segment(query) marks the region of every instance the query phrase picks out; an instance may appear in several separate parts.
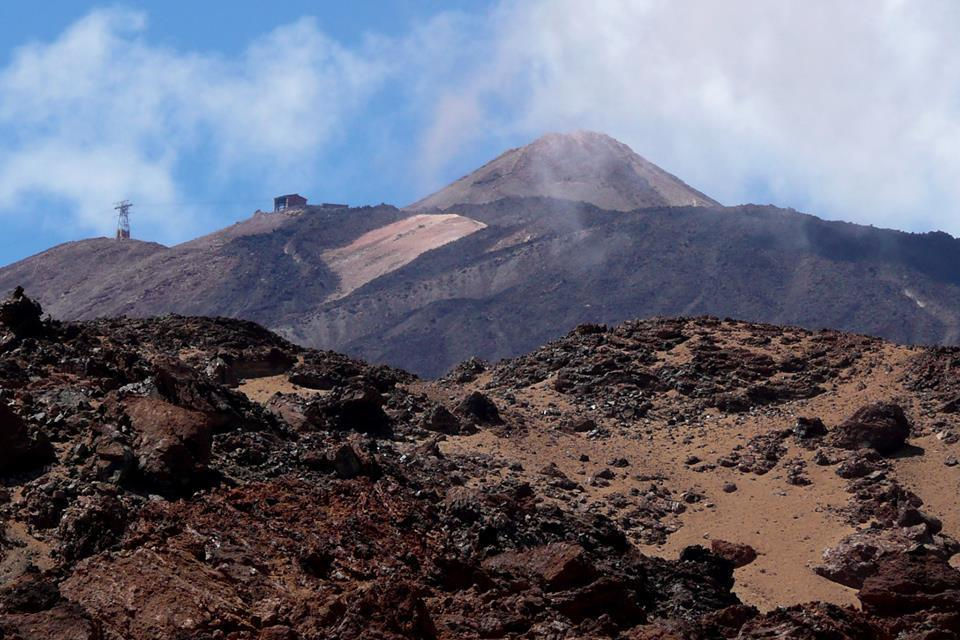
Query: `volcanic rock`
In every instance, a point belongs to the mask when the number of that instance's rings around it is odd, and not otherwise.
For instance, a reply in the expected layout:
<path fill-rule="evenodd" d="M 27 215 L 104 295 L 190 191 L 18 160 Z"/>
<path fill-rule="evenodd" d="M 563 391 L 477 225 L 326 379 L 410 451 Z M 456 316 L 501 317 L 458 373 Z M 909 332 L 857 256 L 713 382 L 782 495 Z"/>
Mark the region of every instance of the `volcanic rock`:
<path fill-rule="evenodd" d="M 22 420 L 0 401 L 0 474 L 5 475 L 10 473 L 32 469 L 52 461 L 54 457 L 54 452 L 49 442 L 40 435 L 31 436 L 27 427 Z"/>
<path fill-rule="evenodd" d="M 754 561 L 757 557 L 757 552 L 749 545 L 741 543 L 735 543 L 717 539 L 711 540 L 711 551 L 718 556 L 731 562 L 736 569 L 747 565 Z"/>
<path fill-rule="evenodd" d="M 26 296 L 22 287 L 17 287 L 11 295 L 0 303 L 0 324 L 19 338 L 39 335 L 43 332 L 42 311 L 41 305 Z"/>
<path fill-rule="evenodd" d="M 384 398 L 374 386 L 363 384 L 357 384 L 348 387 L 338 388 L 328 396 L 322 396 L 313 402 L 307 409 L 307 418 L 310 423 L 319 427 L 326 427 L 341 431 L 352 431 L 379 436 L 388 436 L 391 432 L 391 420 L 383 410 Z"/>
<path fill-rule="evenodd" d="M 179 407 L 159 399 L 146 397 L 130 399 L 124 407 L 136 436 L 134 451 L 142 477 L 152 487 L 159 491 L 182 491 L 196 485 L 207 468 L 211 453 L 212 439 L 212 427 L 204 414 Z"/>
<path fill-rule="evenodd" d="M 822 420 L 818 418 L 814 418 L 798 417 L 794 429 L 794 433 L 798 439 L 807 439 L 827 435 L 827 429 Z"/>
<path fill-rule="evenodd" d="M 935 535 L 927 528 L 922 526 L 915 530 L 907 528 L 883 529 L 867 529 L 850 534 L 837 545 L 824 551 L 822 564 L 813 568 L 815 572 L 828 579 L 846 586 L 857 588 L 864 584 L 864 580 L 876 573 L 880 567 L 890 559 L 922 549 L 926 550 L 928 554 L 946 560 L 960 549 L 960 545 L 952 539 Z"/>
<path fill-rule="evenodd" d="M 492 571 L 522 575 L 534 578 L 543 584 L 546 591 L 559 591 L 583 585 L 593 580 L 597 572 L 585 555 L 583 548 L 578 545 L 566 543 L 555 543 L 549 545 L 520 552 L 507 552 L 485 560 L 483 564 L 484 568 Z"/>
<path fill-rule="evenodd" d="M 886 617 L 900 616 L 923 611 L 926 615 L 940 611 L 956 615 L 960 610 L 960 572 L 949 565 L 942 556 L 921 551 L 898 555 L 881 562 L 875 574 L 865 579 L 858 595 L 865 611 Z"/>
<path fill-rule="evenodd" d="M 478 391 L 474 391 L 461 401 L 457 408 L 457 412 L 481 425 L 500 425 L 504 423 L 496 405 L 489 397 Z"/>
<path fill-rule="evenodd" d="M 889 455 L 902 448 L 910 432 L 910 425 L 901 406 L 890 403 L 878 403 L 861 408 L 835 429 L 831 437 L 831 445 L 848 449 L 871 448 L 883 455 Z"/>
<path fill-rule="evenodd" d="M 460 420 L 451 412 L 441 405 L 434 405 L 425 412 L 422 422 L 422 426 L 427 430 L 449 435 L 460 434 L 462 427 Z"/>

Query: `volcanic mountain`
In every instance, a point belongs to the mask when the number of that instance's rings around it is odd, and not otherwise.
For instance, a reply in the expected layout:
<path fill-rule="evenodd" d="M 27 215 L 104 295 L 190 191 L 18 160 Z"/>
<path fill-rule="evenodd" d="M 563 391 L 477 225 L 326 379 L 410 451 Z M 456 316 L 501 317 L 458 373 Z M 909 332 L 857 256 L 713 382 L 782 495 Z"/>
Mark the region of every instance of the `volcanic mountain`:
<path fill-rule="evenodd" d="M 444 209 L 465 204 L 485 204 L 506 198 L 537 196 L 589 203 L 601 209 L 626 211 L 643 208 L 670 206 L 718 206 L 718 203 L 635 153 L 626 145 L 604 134 L 582 131 L 569 134 L 548 134 L 524 147 L 509 150 L 477 170 L 435 193 L 409 206 L 413 210 Z"/>
<path fill-rule="evenodd" d="M 945 233 L 912 234 L 824 220 L 788 209 L 754 205 L 723 207 L 632 153 L 626 146 L 600 134 L 550 135 L 501 156 L 474 174 L 404 210 L 386 205 L 356 208 L 309 207 L 287 212 L 257 214 L 226 229 L 171 248 L 147 242 L 92 239 L 61 245 L 0 270 L 0 290 L 24 285 L 56 319 L 84 319 L 121 315 L 144 317 L 170 313 L 241 318 L 256 321 L 300 345 L 335 350 L 433 377 L 472 355 L 491 360 L 521 354 L 586 322 L 616 323 L 635 317 L 708 314 L 818 329 L 828 327 L 875 335 L 903 343 L 957 344 L 960 336 L 960 243 Z"/>

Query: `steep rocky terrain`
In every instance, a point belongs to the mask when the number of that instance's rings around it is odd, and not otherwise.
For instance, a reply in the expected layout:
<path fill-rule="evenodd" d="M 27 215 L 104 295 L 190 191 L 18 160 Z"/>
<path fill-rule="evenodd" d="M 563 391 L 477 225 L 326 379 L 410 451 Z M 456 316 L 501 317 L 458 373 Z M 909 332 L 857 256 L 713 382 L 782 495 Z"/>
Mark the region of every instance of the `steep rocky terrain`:
<path fill-rule="evenodd" d="M 252 323 L 178 316 L 69 323 L 41 321 L 41 307 L 19 291 L 0 305 L 0 629 L 4 638 L 40 639 L 561 638 L 952 638 L 960 636 L 958 449 L 960 442 L 960 349 L 901 347 L 872 338 L 705 318 L 635 320 L 615 327 L 586 325 L 530 354 L 493 366 L 468 360 L 434 383 L 333 353 L 300 348 Z"/>
<path fill-rule="evenodd" d="M 960 343 L 960 241 L 942 233 L 912 234 L 826 221 L 789 210 L 760 206 L 721 207 L 696 195 L 698 206 L 689 206 L 688 195 L 648 198 L 654 186 L 662 195 L 689 188 L 674 180 L 630 177 L 641 160 L 609 138 L 577 134 L 546 137 L 483 168 L 465 192 L 460 185 L 408 211 L 385 205 L 348 209 L 310 207 L 292 214 L 259 214 L 218 232 L 175 247 L 97 239 L 66 244 L 0 269 L 0 290 L 25 285 L 54 318 L 66 320 L 122 315 L 146 317 L 168 313 L 234 317 L 255 321 L 304 346 L 337 350 L 433 377 L 472 355 L 492 360 L 519 355 L 586 322 L 615 323 L 638 317 L 705 314 L 867 333 L 906 343 Z M 579 191 L 563 192 L 543 184 L 591 185 L 603 193 L 635 194 L 636 199 L 622 202 Z M 528 189 L 494 188 L 482 177 L 509 161 L 516 169 L 502 180 Z M 533 180 L 544 164 L 562 170 L 556 183 Z"/>

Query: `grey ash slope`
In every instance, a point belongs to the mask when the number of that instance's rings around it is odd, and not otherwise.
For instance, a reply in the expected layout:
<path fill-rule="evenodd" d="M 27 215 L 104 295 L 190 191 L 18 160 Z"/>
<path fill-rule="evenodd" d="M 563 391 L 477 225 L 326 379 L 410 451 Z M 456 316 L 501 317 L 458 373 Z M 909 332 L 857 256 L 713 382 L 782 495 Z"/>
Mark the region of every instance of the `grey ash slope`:
<path fill-rule="evenodd" d="M 487 229 L 427 255 L 285 329 L 287 337 L 309 344 L 334 345 L 365 358 L 404 366 L 430 376 L 474 354 L 493 359 L 525 352 L 583 322 L 615 323 L 634 316 L 706 314 L 797 325 L 814 329 L 829 327 L 886 337 L 904 343 L 957 343 L 960 336 L 960 268 L 953 258 L 960 249 L 960 242 L 944 234 L 910 234 L 832 222 L 774 207 L 644 209 L 627 213 L 604 211 L 582 204 L 542 199 L 505 199 L 492 204 L 458 207 L 460 213 L 488 224 Z"/>
<path fill-rule="evenodd" d="M 418 210 L 436 209 L 445 210 L 458 205 L 488 203 L 507 197 L 523 197 L 540 196 L 589 203 L 603 209 L 627 211 L 640 208 L 667 206 L 704 206 L 718 203 L 637 154 L 626 145 L 604 134 L 582 131 L 569 134 L 548 134 L 523 147 L 509 150 L 477 170 L 407 208 Z"/>
<path fill-rule="evenodd" d="M 943 233 L 911 234 L 847 224 L 765 206 L 722 207 L 663 172 L 667 176 L 634 183 L 608 178 L 636 174 L 632 153 L 592 134 L 550 137 L 531 144 L 584 148 L 596 143 L 603 161 L 564 165 L 567 178 L 558 182 L 516 182 L 521 172 L 465 189 L 461 184 L 421 202 L 432 214 L 387 206 L 332 210 L 311 207 L 299 216 L 263 214 L 177 247 L 99 239 L 60 246 L 0 270 L 0 291 L 22 285 L 57 319 L 86 319 L 111 315 L 152 316 L 166 313 L 239 317 L 261 323 L 304 346 L 330 348 L 432 377 L 471 355 L 494 359 L 524 353 L 584 322 L 613 322 L 656 315 L 711 315 L 871 334 L 906 343 L 960 343 L 960 242 Z M 508 156 L 518 168 L 532 156 L 554 156 L 529 149 L 518 160 L 514 151 L 491 163 L 477 174 L 489 175 Z M 594 202 L 548 197 L 560 188 Z M 507 194 L 509 185 L 528 191 L 528 198 Z M 594 169 L 619 157 L 620 167 L 606 165 L 603 175 Z M 343 285 L 359 271 L 372 274 Z M 701 206 L 682 206 L 691 197 Z"/>

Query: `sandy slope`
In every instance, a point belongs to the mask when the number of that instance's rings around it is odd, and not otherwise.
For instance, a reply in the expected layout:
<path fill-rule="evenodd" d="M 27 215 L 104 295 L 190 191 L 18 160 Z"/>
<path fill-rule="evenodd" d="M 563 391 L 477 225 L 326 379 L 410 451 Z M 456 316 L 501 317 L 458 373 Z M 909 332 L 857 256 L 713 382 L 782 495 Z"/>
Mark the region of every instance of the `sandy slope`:
<path fill-rule="evenodd" d="M 322 255 L 323 261 L 340 277 L 340 285 L 330 299 L 342 298 L 363 285 L 411 262 L 424 253 L 460 239 L 486 227 L 484 223 L 455 214 L 415 215 L 364 234 L 346 246 L 326 251 Z"/>

